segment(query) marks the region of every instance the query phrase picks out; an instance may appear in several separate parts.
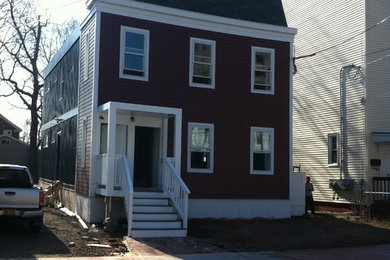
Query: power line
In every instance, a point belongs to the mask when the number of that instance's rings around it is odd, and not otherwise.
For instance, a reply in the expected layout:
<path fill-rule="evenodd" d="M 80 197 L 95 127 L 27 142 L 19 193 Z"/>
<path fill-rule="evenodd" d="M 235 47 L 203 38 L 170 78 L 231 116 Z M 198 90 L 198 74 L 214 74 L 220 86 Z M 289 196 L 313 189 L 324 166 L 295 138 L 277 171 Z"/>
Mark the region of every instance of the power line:
<path fill-rule="evenodd" d="M 390 57 L 390 54 L 388 54 L 382 57 L 372 61 L 366 64 L 368 65 L 372 64 L 385 59 L 389 57 Z"/>
<path fill-rule="evenodd" d="M 390 19 L 390 16 L 388 16 L 375 24 L 372 26 L 361 32 L 350 37 L 339 43 L 326 48 L 320 50 L 316 52 L 310 54 L 298 56 L 299 57 L 294 57 L 295 60 L 302 58 L 310 57 L 337 47 L 346 43 L 363 34 L 374 28 Z"/>
<path fill-rule="evenodd" d="M 375 51 L 365 54 L 366 56 L 374 54 L 388 50 L 390 50 L 390 47 L 385 48 L 380 50 Z"/>

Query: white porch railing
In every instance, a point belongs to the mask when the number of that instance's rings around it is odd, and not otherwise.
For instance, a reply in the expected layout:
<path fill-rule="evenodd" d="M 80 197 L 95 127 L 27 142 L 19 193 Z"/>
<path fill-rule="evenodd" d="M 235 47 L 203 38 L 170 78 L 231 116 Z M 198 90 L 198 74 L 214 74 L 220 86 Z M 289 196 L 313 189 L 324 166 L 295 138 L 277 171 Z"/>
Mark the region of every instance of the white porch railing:
<path fill-rule="evenodd" d="M 119 196 L 124 197 L 124 204 L 128 222 L 128 235 L 131 236 L 132 224 L 133 199 L 134 193 L 134 188 L 131 175 L 130 166 L 129 168 L 127 157 L 119 154 L 115 155 L 114 174 L 109 174 L 108 165 L 108 154 L 102 154 L 97 156 L 97 171 L 96 182 L 97 186 L 96 189 L 97 193 L 106 196 Z"/>
<path fill-rule="evenodd" d="M 188 196 L 190 193 L 190 191 L 181 178 L 176 170 L 173 165 L 173 158 L 164 158 L 162 165 L 163 165 L 162 172 L 163 173 L 162 180 L 162 185 L 163 189 L 169 196 L 178 213 L 181 217 L 183 221 L 183 228 L 187 229 L 188 217 Z"/>

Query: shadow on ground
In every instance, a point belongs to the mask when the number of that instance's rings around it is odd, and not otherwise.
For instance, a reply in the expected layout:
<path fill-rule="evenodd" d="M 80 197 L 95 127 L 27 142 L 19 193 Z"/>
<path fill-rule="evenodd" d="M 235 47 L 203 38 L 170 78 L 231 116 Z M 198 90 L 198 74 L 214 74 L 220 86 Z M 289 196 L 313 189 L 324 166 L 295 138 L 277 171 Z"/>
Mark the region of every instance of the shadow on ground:
<path fill-rule="evenodd" d="M 44 226 L 40 232 L 34 233 L 30 231 L 28 222 L 12 220 L 13 219 L 8 219 L 4 220 L 0 220 L 0 258 L 33 258 L 40 255 L 63 255 L 65 256 L 70 254 L 68 247 L 60 240 L 57 237 L 50 229 Z"/>

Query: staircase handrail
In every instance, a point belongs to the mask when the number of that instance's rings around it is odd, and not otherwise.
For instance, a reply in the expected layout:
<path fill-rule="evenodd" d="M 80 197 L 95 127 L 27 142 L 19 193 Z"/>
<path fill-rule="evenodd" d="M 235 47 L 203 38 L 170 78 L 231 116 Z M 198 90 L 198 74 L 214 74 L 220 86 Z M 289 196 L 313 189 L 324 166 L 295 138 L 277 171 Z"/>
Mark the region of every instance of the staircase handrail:
<path fill-rule="evenodd" d="M 163 161 L 164 165 L 169 169 L 164 171 L 163 182 L 163 187 L 170 197 L 170 198 L 178 213 L 181 217 L 183 221 L 183 228 L 187 229 L 188 213 L 188 196 L 190 193 L 189 189 L 182 179 L 177 171 L 168 158 L 164 158 Z M 169 176 L 166 175 L 169 174 Z"/>

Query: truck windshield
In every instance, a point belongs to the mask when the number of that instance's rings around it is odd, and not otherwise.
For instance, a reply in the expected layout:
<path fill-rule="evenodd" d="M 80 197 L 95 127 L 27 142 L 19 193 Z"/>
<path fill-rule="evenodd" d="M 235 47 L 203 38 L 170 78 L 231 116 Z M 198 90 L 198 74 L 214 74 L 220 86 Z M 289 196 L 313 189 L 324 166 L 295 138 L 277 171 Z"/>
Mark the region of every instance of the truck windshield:
<path fill-rule="evenodd" d="M 29 178 L 28 173 L 23 170 L 9 169 L 0 169 L 0 188 L 28 188 L 32 187 L 32 185 Z"/>

